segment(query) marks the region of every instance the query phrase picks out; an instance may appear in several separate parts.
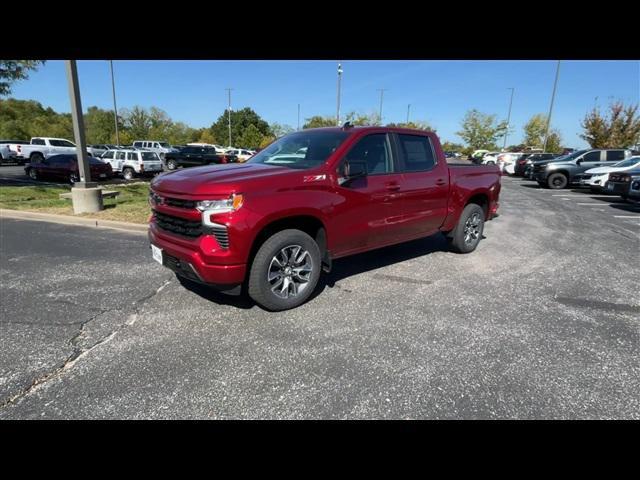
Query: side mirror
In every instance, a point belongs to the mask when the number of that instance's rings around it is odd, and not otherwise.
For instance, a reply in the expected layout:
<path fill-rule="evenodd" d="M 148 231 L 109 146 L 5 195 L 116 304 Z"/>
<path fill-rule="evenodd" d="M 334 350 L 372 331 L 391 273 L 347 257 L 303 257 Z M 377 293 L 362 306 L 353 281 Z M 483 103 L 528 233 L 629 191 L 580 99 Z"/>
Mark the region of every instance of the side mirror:
<path fill-rule="evenodd" d="M 576 164 L 579 165 L 583 162 L 584 159 L 582 158 L 580 158 L 576 160 Z"/>
<path fill-rule="evenodd" d="M 342 186 L 346 186 L 352 181 L 358 178 L 365 177 L 367 176 L 367 163 L 363 161 L 345 161 L 342 166 L 341 177 L 339 181 Z"/>

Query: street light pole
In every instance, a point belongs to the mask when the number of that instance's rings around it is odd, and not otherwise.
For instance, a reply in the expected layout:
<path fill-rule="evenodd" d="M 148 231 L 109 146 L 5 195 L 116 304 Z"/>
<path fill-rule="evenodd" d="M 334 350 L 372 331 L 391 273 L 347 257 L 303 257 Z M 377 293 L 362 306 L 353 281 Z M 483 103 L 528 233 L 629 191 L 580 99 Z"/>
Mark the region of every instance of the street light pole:
<path fill-rule="evenodd" d="M 383 94 L 386 89 L 378 89 L 379 92 L 380 90 L 380 101 L 379 116 L 379 120 L 381 126 L 382 124 L 382 116 L 383 98 Z"/>
<path fill-rule="evenodd" d="M 117 110 L 116 100 L 115 85 L 112 60 L 109 60 L 112 84 L 113 101 L 114 107 L 115 135 L 116 133 L 116 143 L 118 146 L 120 145 L 118 125 Z"/>
<path fill-rule="evenodd" d="M 510 118 L 511 114 L 512 104 L 514 93 L 515 88 L 509 88 L 507 89 L 511 90 L 511 94 L 508 113 L 507 124 L 507 128 L 505 134 L 504 140 L 503 151 L 506 149 L 506 145 L 507 141 L 508 133 L 510 126 Z"/>
<path fill-rule="evenodd" d="M 407 126 L 409 124 L 409 120 L 410 108 L 411 104 L 408 104 L 407 113 L 407 117 L 406 122 Z"/>
<path fill-rule="evenodd" d="M 103 209 L 102 192 L 95 182 L 91 182 L 91 178 L 85 138 L 84 124 L 82 110 L 76 60 L 66 60 L 65 64 L 68 82 L 73 127 L 77 153 L 77 160 L 79 171 L 79 181 L 74 184 L 71 194 L 74 213 L 95 212 L 99 211 Z"/>
<path fill-rule="evenodd" d="M 298 104 L 297 107 L 297 130 L 300 130 L 300 104 Z"/>
<path fill-rule="evenodd" d="M 550 126 L 551 118 L 554 102 L 559 74 L 560 64 L 560 60 L 558 60 L 557 65 L 556 72 L 550 105 L 549 113 L 547 118 L 547 122 L 544 142 L 543 149 L 543 153 L 546 153 L 546 148 L 548 139 L 548 135 Z"/>
<path fill-rule="evenodd" d="M 229 148 L 232 148 L 231 125 L 231 94 L 232 88 L 226 88 L 228 89 L 224 89 L 228 92 L 228 123 L 229 143 Z"/>
<path fill-rule="evenodd" d="M 337 126 L 340 126 L 340 111 L 341 89 L 341 78 L 343 71 L 341 65 L 341 63 L 338 63 L 338 68 L 337 72 L 338 76 L 337 81 L 337 113 L 336 118 L 337 122 Z"/>

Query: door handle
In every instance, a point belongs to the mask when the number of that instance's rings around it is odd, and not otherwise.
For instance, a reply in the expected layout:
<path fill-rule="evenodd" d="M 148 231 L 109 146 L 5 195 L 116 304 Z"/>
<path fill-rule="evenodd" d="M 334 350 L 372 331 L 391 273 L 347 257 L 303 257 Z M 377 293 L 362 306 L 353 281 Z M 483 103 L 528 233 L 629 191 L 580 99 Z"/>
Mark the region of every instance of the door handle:
<path fill-rule="evenodd" d="M 435 182 L 437 186 L 442 186 L 446 184 L 446 181 L 443 179 L 437 179 L 436 182 Z"/>
<path fill-rule="evenodd" d="M 390 191 L 399 191 L 400 189 L 400 185 L 397 183 L 389 183 L 385 184 L 387 190 Z"/>

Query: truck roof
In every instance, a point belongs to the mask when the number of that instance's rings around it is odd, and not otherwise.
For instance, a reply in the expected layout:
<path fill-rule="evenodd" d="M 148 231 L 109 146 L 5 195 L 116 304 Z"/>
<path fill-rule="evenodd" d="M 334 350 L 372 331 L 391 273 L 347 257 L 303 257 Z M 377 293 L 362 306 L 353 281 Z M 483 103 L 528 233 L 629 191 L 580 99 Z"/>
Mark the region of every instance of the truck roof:
<path fill-rule="evenodd" d="M 366 126 L 353 126 L 346 129 L 342 127 L 322 127 L 312 128 L 301 130 L 298 132 L 323 131 L 333 131 L 337 132 L 342 131 L 377 131 L 381 130 L 397 132 L 418 133 L 424 134 L 425 133 L 434 133 L 436 132 L 424 130 L 392 126 L 382 126 L 368 125 Z"/>

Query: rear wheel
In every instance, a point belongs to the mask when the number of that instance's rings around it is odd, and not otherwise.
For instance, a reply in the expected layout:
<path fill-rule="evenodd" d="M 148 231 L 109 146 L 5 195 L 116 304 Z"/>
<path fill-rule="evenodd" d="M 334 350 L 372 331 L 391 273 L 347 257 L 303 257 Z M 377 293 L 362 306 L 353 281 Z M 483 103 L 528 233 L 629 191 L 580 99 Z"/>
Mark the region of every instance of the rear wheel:
<path fill-rule="evenodd" d="M 547 179 L 547 183 L 550 189 L 565 189 L 568 184 L 568 179 L 566 175 L 562 173 L 552 173 Z"/>
<path fill-rule="evenodd" d="M 38 178 L 37 171 L 33 168 L 29 168 L 28 173 L 29 177 L 33 180 L 38 180 Z"/>
<path fill-rule="evenodd" d="M 467 253 L 472 252 L 476 248 L 482 237 L 484 225 L 485 211 L 479 204 L 470 204 L 465 207 L 455 228 L 449 235 L 449 241 L 452 248 L 459 253 Z"/>
<path fill-rule="evenodd" d="M 302 231 L 293 229 L 287 229 L 275 234 L 265 241 L 259 249 L 251 266 L 248 285 L 248 293 L 253 300 L 267 310 L 278 311 L 290 309 L 298 306 L 305 302 L 313 292 L 317 284 L 321 270 L 321 257 L 319 247 L 312 237 Z"/>
<path fill-rule="evenodd" d="M 69 174 L 69 183 L 73 185 L 74 184 L 79 181 L 79 177 L 77 173 L 73 172 Z"/>
<path fill-rule="evenodd" d="M 43 155 L 40 153 L 35 153 L 30 156 L 30 162 L 33 163 L 41 163 L 44 159 Z"/>
<path fill-rule="evenodd" d="M 134 171 L 132 168 L 128 167 L 124 169 L 122 173 L 124 179 L 127 180 L 132 180 L 134 177 L 135 172 Z"/>
<path fill-rule="evenodd" d="M 169 170 L 175 170 L 177 167 L 175 160 L 171 159 L 169 160 L 167 160 L 166 165 Z"/>

